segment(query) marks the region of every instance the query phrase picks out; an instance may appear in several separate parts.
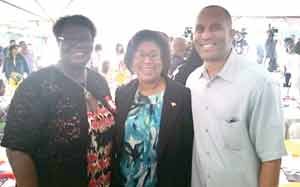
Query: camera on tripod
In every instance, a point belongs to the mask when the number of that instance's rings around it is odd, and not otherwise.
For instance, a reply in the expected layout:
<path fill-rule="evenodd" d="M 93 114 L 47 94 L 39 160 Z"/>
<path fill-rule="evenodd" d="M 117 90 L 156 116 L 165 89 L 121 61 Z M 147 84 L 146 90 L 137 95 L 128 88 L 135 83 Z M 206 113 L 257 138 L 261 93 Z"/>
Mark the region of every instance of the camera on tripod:
<path fill-rule="evenodd" d="M 234 48 L 237 53 L 238 54 L 242 54 L 247 53 L 248 49 L 248 42 L 246 41 L 246 37 L 248 33 L 247 34 L 246 28 L 242 28 L 241 31 L 235 30 L 235 33 L 233 43 Z"/>
<path fill-rule="evenodd" d="M 278 33 L 278 29 L 274 27 L 271 26 L 271 24 L 269 24 L 269 28 L 267 32 L 270 37 L 274 37 L 275 34 Z"/>
<path fill-rule="evenodd" d="M 192 27 L 185 27 L 184 34 L 184 36 L 186 39 L 193 40 L 193 31 Z"/>
<path fill-rule="evenodd" d="M 236 31 L 240 33 L 239 34 L 243 37 L 241 38 L 245 38 L 248 33 L 246 32 L 246 28 L 242 28 L 241 31 Z"/>

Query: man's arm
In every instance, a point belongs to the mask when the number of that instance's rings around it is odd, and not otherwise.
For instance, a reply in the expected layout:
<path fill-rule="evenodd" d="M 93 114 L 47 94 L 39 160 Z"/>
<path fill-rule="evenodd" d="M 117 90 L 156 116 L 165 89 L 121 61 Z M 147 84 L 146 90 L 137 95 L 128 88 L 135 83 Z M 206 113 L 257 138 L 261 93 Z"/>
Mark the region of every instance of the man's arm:
<path fill-rule="evenodd" d="M 250 118 L 249 122 L 250 136 L 252 142 L 254 143 L 256 152 L 258 157 L 261 161 L 259 176 L 259 187 L 278 187 L 279 174 L 281 161 L 282 156 L 286 155 L 283 133 L 283 113 L 281 108 L 280 89 L 279 84 L 274 82 L 268 78 L 263 84 L 258 84 L 258 86 L 251 96 Z"/>
<path fill-rule="evenodd" d="M 278 187 L 280 170 L 281 160 L 282 159 L 278 159 L 278 160 L 267 161 L 262 163 L 260 171 L 259 183 L 259 187 Z"/>
<path fill-rule="evenodd" d="M 37 173 L 36 172 L 35 166 L 33 161 L 29 155 L 23 152 L 10 149 L 7 149 L 7 156 L 9 160 L 9 162 L 13 170 L 14 174 L 16 178 L 16 182 L 18 187 L 38 187 Z"/>

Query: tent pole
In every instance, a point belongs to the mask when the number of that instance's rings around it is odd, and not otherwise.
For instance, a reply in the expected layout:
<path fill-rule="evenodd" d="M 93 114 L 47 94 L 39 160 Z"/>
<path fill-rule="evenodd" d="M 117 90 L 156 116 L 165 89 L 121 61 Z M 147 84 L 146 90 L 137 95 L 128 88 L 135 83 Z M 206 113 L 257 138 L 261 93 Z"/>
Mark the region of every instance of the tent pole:
<path fill-rule="evenodd" d="M 4 0 L 0 0 L 0 2 L 4 3 L 8 5 L 23 11 L 24 12 L 25 12 L 34 16 L 41 18 L 45 20 L 48 20 L 44 18 L 44 17 L 33 12 L 28 10 L 16 5 Z"/>

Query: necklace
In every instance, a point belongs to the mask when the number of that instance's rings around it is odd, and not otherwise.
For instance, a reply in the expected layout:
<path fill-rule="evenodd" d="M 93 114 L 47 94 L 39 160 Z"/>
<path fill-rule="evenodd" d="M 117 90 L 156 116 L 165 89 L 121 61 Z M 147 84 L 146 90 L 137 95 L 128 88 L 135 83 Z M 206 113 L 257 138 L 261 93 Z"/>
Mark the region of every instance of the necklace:
<path fill-rule="evenodd" d="M 156 92 L 161 91 L 162 83 L 163 83 L 163 79 L 162 78 L 160 79 L 148 88 L 144 89 L 143 88 L 139 86 L 138 89 L 140 93 L 146 96 L 148 95 L 152 95 L 154 93 L 158 93 Z"/>
<path fill-rule="evenodd" d="M 80 87 L 83 89 L 85 98 L 87 98 L 89 95 L 89 93 L 86 88 L 87 88 L 88 83 L 87 80 L 88 82 L 87 77 L 87 68 L 84 68 L 83 76 L 83 80 L 84 81 L 80 82 L 77 80 L 76 80 L 66 73 L 63 69 L 64 68 L 60 68 L 59 65 L 55 65 L 57 66 L 53 66 L 58 70 L 60 71 L 58 72 L 60 72 L 67 78 L 78 85 Z"/>

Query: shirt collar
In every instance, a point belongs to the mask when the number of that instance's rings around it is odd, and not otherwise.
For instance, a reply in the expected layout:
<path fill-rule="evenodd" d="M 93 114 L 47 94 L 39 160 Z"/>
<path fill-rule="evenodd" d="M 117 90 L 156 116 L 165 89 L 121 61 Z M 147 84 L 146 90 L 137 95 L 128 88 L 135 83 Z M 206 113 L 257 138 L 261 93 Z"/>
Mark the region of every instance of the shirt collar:
<path fill-rule="evenodd" d="M 234 80 L 234 75 L 236 74 L 238 62 L 237 64 L 237 54 L 235 54 L 232 50 L 226 62 L 223 67 L 219 73 L 217 73 L 215 77 L 221 78 L 222 79 L 226 81 L 233 82 Z M 205 77 L 203 78 L 209 79 L 208 75 L 207 70 L 204 65 L 200 68 L 200 78 Z"/>

